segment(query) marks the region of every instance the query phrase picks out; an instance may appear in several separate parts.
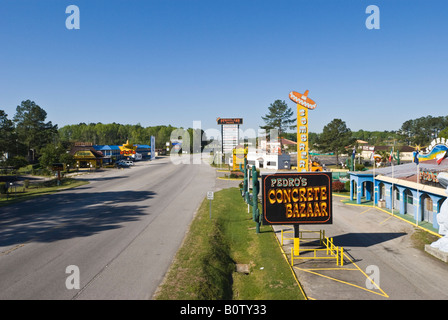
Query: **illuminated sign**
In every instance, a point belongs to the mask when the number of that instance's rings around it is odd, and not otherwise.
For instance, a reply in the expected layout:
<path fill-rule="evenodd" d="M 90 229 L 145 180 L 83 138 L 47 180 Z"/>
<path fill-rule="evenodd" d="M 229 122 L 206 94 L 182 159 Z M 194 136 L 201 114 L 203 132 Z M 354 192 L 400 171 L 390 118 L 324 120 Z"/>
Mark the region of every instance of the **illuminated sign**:
<path fill-rule="evenodd" d="M 127 143 L 122 146 L 119 146 L 120 152 L 120 154 L 126 156 L 131 155 L 136 153 L 137 146 L 133 146 L 135 145 L 129 143 L 129 141 L 127 141 Z"/>
<path fill-rule="evenodd" d="M 311 99 L 307 97 L 309 91 L 307 89 L 303 95 L 294 91 L 290 92 L 289 96 L 292 101 L 297 103 L 297 137 L 298 155 L 298 159 L 297 168 L 299 172 L 305 172 L 310 171 L 309 162 L 309 158 L 308 154 L 309 150 L 308 143 L 308 109 L 315 109 L 316 103 Z"/>
<path fill-rule="evenodd" d="M 219 125 L 232 124 L 236 124 L 240 125 L 243 124 L 243 119 L 241 118 L 217 118 L 217 124 Z"/>
<path fill-rule="evenodd" d="M 307 172 L 305 173 L 282 173 L 262 176 L 262 183 L 263 223 L 272 225 L 277 224 L 332 224 L 332 176 L 331 172 Z"/>

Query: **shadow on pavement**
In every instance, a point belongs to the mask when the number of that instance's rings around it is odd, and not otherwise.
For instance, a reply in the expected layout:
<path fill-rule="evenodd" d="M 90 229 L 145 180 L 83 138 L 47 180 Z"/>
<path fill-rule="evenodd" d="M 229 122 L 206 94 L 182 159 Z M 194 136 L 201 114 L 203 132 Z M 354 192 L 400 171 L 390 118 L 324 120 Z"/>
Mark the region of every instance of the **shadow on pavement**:
<path fill-rule="evenodd" d="M 76 237 L 88 236 L 105 230 L 119 228 L 122 223 L 139 220 L 143 215 L 147 215 L 147 205 L 138 203 L 154 197 L 156 193 L 149 191 L 117 191 L 115 192 L 106 192 L 80 193 L 66 192 L 43 196 L 24 202 L 0 208 L 0 247 L 24 243 L 28 241 L 49 242 Z"/>
<path fill-rule="evenodd" d="M 381 232 L 379 233 L 349 233 L 333 237 L 333 242 L 334 240 L 335 245 L 345 247 L 368 247 L 391 240 L 405 235 L 408 233 L 401 232 L 395 233 Z"/>

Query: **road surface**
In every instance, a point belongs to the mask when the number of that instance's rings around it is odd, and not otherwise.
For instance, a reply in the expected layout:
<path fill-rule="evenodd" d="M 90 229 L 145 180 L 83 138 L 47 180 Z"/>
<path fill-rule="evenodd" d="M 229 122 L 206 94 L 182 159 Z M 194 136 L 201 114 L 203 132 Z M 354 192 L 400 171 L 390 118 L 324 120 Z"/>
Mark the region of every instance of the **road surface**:
<path fill-rule="evenodd" d="M 174 164 L 167 157 L 151 161 L 137 162 L 133 168 L 109 170 L 84 176 L 91 184 L 9 206 L 0 208 L 0 299 L 150 299 L 163 278 L 175 254 L 183 239 L 195 212 L 209 190 L 214 190 L 217 172 L 207 164 Z M 79 271 L 79 289 L 75 288 L 77 271 L 70 266 L 75 266 Z"/>

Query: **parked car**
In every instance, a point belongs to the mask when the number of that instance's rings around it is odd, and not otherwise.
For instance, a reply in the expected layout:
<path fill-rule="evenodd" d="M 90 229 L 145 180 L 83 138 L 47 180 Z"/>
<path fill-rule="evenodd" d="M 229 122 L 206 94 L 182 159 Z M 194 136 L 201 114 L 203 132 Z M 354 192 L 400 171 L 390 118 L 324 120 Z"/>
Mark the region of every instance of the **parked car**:
<path fill-rule="evenodd" d="M 128 164 L 124 161 L 120 161 L 122 160 L 118 161 L 117 161 L 115 165 L 118 167 L 116 168 L 126 168 L 130 166 L 129 164 Z"/>

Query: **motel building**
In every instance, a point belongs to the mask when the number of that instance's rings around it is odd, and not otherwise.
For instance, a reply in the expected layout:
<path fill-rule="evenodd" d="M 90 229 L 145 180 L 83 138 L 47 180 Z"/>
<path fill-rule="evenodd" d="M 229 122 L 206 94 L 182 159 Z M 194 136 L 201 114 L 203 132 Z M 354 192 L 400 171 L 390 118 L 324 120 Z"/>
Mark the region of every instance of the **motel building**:
<path fill-rule="evenodd" d="M 130 158 L 131 159 L 135 158 L 135 154 L 124 154 L 120 148 L 123 148 L 127 144 L 119 145 L 94 145 L 88 142 L 76 142 L 74 146 L 69 152 L 74 158 L 75 162 L 75 168 L 81 170 L 101 168 L 104 165 L 109 165 L 113 164 L 118 160 Z M 150 145 L 131 145 L 136 154 L 141 155 L 141 159 L 147 159 L 150 155 Z"/>
<path fill-rule="evenodd" d="M 402 216 L 404 218 L 427 228 L 438 233 L 439 227 L 436 216 L 440 213 L 441 204 L 447 199 L 446 189 L 438 183 L 437 176 L 439 172 L 448 172 L 447 144 L 440 153 L 441 148 L 436 148 L 442 156 L 438 160 L 433 156 L 428 153 L 419 156 L 419 165 L 413 162 L 399 165 L 391 165 L 373 170 L 354 172 L 349 172 L 350 176 L 350 200 L 354 201 L 358 204 L 369 201 L 373 201 L 374 205 Z"/>
<path fill-rule="evenodd" d="M 121 154 L 120 145 L 94 145 L 93 148 L 97 151 L 103 153 L 103 164 L 112 164 L 117 161 L 123 159 L 127 159 L 129 156 Z M 150 145 L 134 145 L 136 148 L 136 154 L 140 154 L 142 159 L 146 159 L 150 157 Z M 131 160 L 136 156 L 130 156 Z"/>

